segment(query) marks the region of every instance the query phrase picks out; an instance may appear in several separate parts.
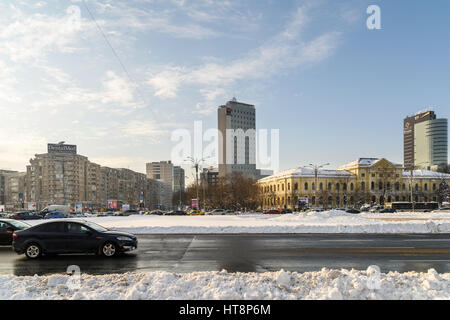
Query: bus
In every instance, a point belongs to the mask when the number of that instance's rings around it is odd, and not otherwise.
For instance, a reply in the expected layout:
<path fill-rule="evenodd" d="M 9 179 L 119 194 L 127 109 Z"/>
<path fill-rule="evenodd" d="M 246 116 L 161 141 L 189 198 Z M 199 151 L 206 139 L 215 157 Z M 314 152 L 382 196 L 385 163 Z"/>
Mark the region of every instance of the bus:
<path fill-rule="evenodd" d="M 412 203 L 410 202 L 394 202 L 390 203 L 386 203 L 384 207 L 389 208 L 395 209 L 399 211 L 405 211 L 412 210 Z M 430 211 L 435 210 L 439 208 L 439 204 L 436 202 L 415 202 L 414 205 L 414 209 L 417 210 L 425 210 Z"/>

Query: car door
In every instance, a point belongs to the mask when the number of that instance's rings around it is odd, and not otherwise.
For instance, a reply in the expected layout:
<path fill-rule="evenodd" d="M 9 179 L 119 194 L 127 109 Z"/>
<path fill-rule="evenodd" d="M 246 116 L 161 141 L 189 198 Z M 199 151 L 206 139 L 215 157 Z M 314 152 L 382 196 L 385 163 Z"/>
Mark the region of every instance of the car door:
<path fill-rule="evenodd" d="M 65 238 L 67 250 L 74 253 L 81 252 L 92 252 L 96 250 L 98 242 L 95 231 L 94 231 L 80 223 L 74 222 L 69 222 L 65 224 L 67 228 Z"/>
<path fill-rule="evenodd" d="M 55 253 L 62 253 L 67 252 L 64 229 L 65 229 L 64 223 L 60 222 L 50 222 L 52 223 L 47 223 L 38 227 L 39 232 L 38 236 L 39 240 L 43 243 L 45 251 Z"/>

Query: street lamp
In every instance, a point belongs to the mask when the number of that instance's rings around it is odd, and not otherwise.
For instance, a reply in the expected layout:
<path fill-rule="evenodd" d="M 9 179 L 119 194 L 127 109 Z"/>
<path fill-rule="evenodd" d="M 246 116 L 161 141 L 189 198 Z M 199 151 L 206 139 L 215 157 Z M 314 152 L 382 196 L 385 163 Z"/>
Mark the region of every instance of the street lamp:
<path fill-rule="evenodd" d="M 315 200 L 315 207 L 317 207 L 317 197 L 318 179 L 318 171 L 319 169 L 324 167 L 330 165 L 330 163 L 320 165 L 310 164 L 307 166 L 305 167 L 309 167 L 313 169 L 314 170 L 315 180 L 314 194 Z"/>
<path fill-rule="evenodd" d="M 414 214 L 415 210 L 415 201 L 413 197 L 413 188 L 414 174 L 414 170 L 420 165 L 428 163 L 426 162 L 421 162 L 423 163 L 414 164 L 411 166 L 410 173 L 410 194 L 412 207 L 412 211 Z"/>
<path fill-rule="evenodd" d="M 199 201 L 198 178 L 198 171 L 201 163 L 206 162 L 204 161 L 212 157 L 209 157 L 198 159 L 190 156 L 185 159 L 191 162 L 196 171 L 196 192 L 197 202 Z M 199 206 L 199 203 L 197 203 L 197 206 Z M 199 209 L 198 207 L 197 209 Z"/>

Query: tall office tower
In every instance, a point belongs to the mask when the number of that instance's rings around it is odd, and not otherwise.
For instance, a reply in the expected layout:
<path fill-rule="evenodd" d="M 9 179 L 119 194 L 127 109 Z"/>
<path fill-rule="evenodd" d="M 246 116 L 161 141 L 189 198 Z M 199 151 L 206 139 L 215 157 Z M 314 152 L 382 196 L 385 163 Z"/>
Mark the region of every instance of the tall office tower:
<path fill-rule="evenodd" d="M 174 188 L 174 167 L 171 161 L 162 161 L 158 162 L 154 162 L 148 163 L 146 165 L 147 179 L 154 179 L 162 182 L 161 186 L 161 190 L 160 205 L 162 205 L 163 209 L 168 209 L 172 208 L 172 200 Z"/>
<path fill-rule="evenodd" d="M 422 169 L 437 171 L 441 169 L 448 164 L 448 123 L 447 119 L 438 119 L 433 111 L 426 111 L 404 119 L 404 164 L 405 170 Z"/>
<path fill-rule="evenodd" d="M 184 191 L 185 189 L 185 170 L 179 166 L 174 166 L 173 169 L 173 176 L 174 186 L 174 190 L 177 194 L 180 190 Z"/>
<path fill-rule="evenodd" d="M 238 172 L 250 177 L 255 177 L 256 173 L 256 133 L 255 106 L 239 102 L 234 98 L 226 103 L 228 104 L 218 107 L 219 148 L 219 173 L 220 177 L 224 177 L 231 173 Z"/>

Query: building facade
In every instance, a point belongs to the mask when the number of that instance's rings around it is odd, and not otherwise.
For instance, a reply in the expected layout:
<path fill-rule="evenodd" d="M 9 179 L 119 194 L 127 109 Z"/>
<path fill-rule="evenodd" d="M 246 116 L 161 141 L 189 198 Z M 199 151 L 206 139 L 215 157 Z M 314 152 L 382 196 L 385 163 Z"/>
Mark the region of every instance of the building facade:
<path fill-rule="evenodd" d="M 236 172 L 241 173 L 246 176 L 252 177 L 256 177 L 256 113 L 254 105 L 247 104 L 239 102 L 234 98 L 218 108 L 219 151 L 219 175 L 223 177 Z"/>
<path fill-rule="evenodd" d="M 405 170 L 423 169 L 427 170 L 438 171 L 442 170 L 448 163 L 448 123 L 447 119 L 437 119 L 436 114 L 431 110 L 426 112 L 418 113 L 414 116 L 410 116 L 404 119 L 404 166 Z"/>
<path fill-rule="evenodd" d="M 306 199 L 309 205 L 317 207 L 334 208 L 357 206 L 365 204 L 383 204 L 387 202 L 404 201 L 411 202 L 411 188 L 414 201 L 423 202 L 439 201 L 439 188 L 443 181 L 448 185 L 450 181 L 450 175 L 426 170 L 414 170 L 411 180 L 411 173 L 403 170 L 403 165 L 393 163 L 383 158 L 360 158 L 353 162 L 340 167 L 336 170 L 321 170 L 315 171 L 308 168 L 298 168 L 284 171 L 258 181 L 261 197 L 260 201 L 262 209 L 281 208 L 296 209 L 299 205 L 299 201 Z"/>
<path fill-rule="evenodd" d="M 24 198 L 28 204 L 34 204 L 36 209 L 40 210 L 49 205 L 57 204 L 74 206 L 79 203 L 83 204 L 83 207 L 92 209 L 107 208 L 108 201 L 113 200 L 123 204 L 128 204 L 133 208 L 141 207 L 155 209 L 158 205 L 162 185 L 155 180 L 147 178 L 145 174 L 126 169 L 120 169 L 104 167 L 89 161 L 87 157 L 76 154 L 76 146 L 59 145 L 49 144 L 47 154 L 36 154 L 34 158 L 30 160 L 25 177 L 25 193 Z"/>
<path fill-rule="evenodd" d="M 174 179 L 174 167 L 171 161 L 162 161 L 158 162 L 152 162 L 146 164 L 146 168 L 147 178 L 156 180 L 160 182 L 160 198 L 159 202 L 160 208 L 165 209 L 171 209 L 173 206 Z"/>

